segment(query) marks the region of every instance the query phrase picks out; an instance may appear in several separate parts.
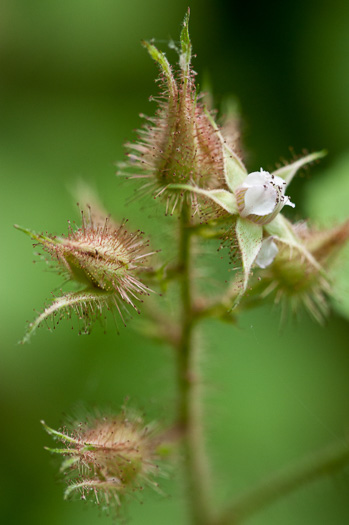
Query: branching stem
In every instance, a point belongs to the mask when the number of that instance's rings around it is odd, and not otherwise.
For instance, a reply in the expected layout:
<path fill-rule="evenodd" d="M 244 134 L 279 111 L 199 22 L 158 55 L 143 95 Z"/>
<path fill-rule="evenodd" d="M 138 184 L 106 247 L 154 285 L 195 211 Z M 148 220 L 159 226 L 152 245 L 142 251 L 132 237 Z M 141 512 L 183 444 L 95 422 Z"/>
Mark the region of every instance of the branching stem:
<path fill-rule="evenodd" d="M 349 464 L 349 442 L 344 440 L 333 444 L 318 452 L 313 454 L 297 463 L 274 474 L 247 491 L 239 497 L 235 499 L 232 503 L 219 519 L 213 522 L 213 525 L 239 525 L 245 522 L 246 519 L 285 496 L 303 486 L 323 477 L 332 475 L 344 467 Z"/>

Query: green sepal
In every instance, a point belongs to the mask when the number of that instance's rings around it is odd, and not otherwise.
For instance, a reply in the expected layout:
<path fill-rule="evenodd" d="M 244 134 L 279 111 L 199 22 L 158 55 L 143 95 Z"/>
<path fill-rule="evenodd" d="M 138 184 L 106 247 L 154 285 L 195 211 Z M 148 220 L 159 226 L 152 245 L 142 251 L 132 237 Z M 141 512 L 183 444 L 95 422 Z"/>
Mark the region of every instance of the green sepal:
<path fill-rule="evenodd" d="M 159 64 L 166 78 L 169 90 L 170 90 L 171 98 L 175 98 L 177 90 L 175 80 L 173 76 L 171 67 L 164 53 L 160 51 L 152 44 L 146 41 L 142 41 L 142 45 L 146 48 L 151 57 Z"/>
<path fill-rule="evenodd" d="M 188 74 L 189 72 L 191 60 L 192 52 L 192 45 L 190 40 L 189 29 L 189 24 L 190 10 L 189 7 L 183 21 L 183 26 L 180 37 L 181 49 L 179 64 L 184 74 Z"/>
<path fill-rule="evenodd" d="M 100 309 L 105 301 L 111 298 L 113 294 L 95 289 L 87 289 L 77 292 L 69 293 L 55 299 L 52 304 L 45 309 L 29 326 L 25 335 L 19 344 L 27 343 L 30 339 L 32 335 L 41 323 L 49 317 L 62 310 L 67 310 L 71 309 L 79 312 L 79 306 L 82 308 L 89 304 L 91 305 L 91 312 L 96 307 Z"/>
<path fill-rule="evenodd" d="M 207 197 L 213 201 L 229 213 L 229 214 L 234 215 L 238 214 L 238 210 L 235 195 L 227 191 L 222 189 L 210 190 L 205 190 L 201 188 L 189 185 L 183 184 L 172 184 L 167 187 L 170 189 L 181 189 L 190 191 Z"/>
<path fill-rule="evenodd" d="M 294 232 L 291 224 L 282 214 L 278 214 L 276 218 L 270 223 L 265 226 L 265 230 L 272 236 L 277 240 L 286 244 L 292 248 L 297 249 L 316 269 L 322 273 L 324 272 L 323 268 L 298 238 Z"/>
<path fill-rule="evenodd" d="M 113 486 L 117 487 L 120 492 L 123 488 L 121 482 L 118 478 L 115 477 L 111 480 L 102 481 L 98 480 L 91 480 L 78 483 L 73 483 L 69 485 L 66 489 L 64 493 L 64 497 L 65 501 L 71 494 L 73 492 L 80 489 L 91 489 L 96 488 L 101 489 L 105 487 L 110 490 Z M 118 500 L 119 496 L 115 492 L 113 495 L 115 499 L 119 502 Z"/>
<path fill-rule="evenodd" d="M 205 108 L 205 114 L 214 129 L 216 134 L 220 141 L 222 145 L 222 150 L 224 162 L 224 175 L 226 183 L 229 189 L 233 192 L 235 192 L 235 189 L 242 184 L 248 174 L 248 173 L 243 163 L 236 153 L 229 147 L 221 133 L 220 130 L 210 112 Z"/>
<path fill-rule="evenodd" d="M 78 450 L 72 449 L 57 448 L 53 448 L 47 447 L 45 445 L 44 449 L 51 453 L 58 454 L 67 455 L 65 454 L 74 455 L 78 455 L 80 454 Z"/>
<path fill-rule="evenodd" d="M 283 178 L 286 182 L 288 186 L 297 172 L 297 171 L 305 165 L 317 160 L 325 156 L 328 153 L 324 150 L 312 153 L 303 157 L 292 163 L 282 167 L 272 173 L 274 175 Z"/>
<path fill-rule="evenodd" d="M 51 428 L 42 420 L 41 423 L 48 434 L 52 436 L 55 439 L 60 439 L 60 440 L 76 444 L 79 444 L 79 441 L 63 433 Z"/>
<path fill-rule="evenodd" d="M 22 227 L 16 224 L 14 226 L 17 230 L 21 231 L 27 235 L 33 240 L 39 243 L 44 244 L 58 245 L 60 242 L 56 240 L 46 236 L 42 234 L 38 234 L 32 230 L 25 228 Z"/>
<path fill-rule="evenodd" d="M 236 307 L 246 290 L 252 266 L 259 252 L 262 242 L 263 234 L 263 230 L 261 226 L 239 216 L 236 223 L 236 233 L 237 237 L 242 260 L 243 270 L 243 280 L 241 289 L 234 303 L 234 307 Z"/>
<path fill-rule="evenodd" d="M 80 460 L 80 459 L 79 455 L 75 455 L 74 457 L 70 457 L 66 458 L 65 459 L 61 465 L 59 470 L 61 473 L 70 468 L 75 464 L 79 462 Z M 71 451 L 70 452 L 71 454 Z"/>
<path fill-rule="evenodd" d="M 235 189 L 243 183 L 247 175 L 247 171 L 238 157 L 225 143 L 223 146 L 224 168 L 224 172 L 225 178 L 227 185 L 232 192 L 235 192 Z"/>
<path fill-rule="evenodd" d="M 270 235 L 277 238 L 290 245 L 294 245 L 299 244 L 293 230 L 290 222 L 282 215 L 278 214 L 272 221 L 264 226 L 264 228 L 267 232 Z"/>

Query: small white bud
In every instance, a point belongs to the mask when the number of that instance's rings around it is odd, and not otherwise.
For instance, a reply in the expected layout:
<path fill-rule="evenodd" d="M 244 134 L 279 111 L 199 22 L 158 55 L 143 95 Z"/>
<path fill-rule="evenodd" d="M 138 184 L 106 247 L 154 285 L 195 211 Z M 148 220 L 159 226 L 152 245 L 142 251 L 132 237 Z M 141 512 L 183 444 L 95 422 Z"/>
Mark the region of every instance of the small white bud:
<path fill-rule="evenodd" d="M 278 247 L 274 241 L 272 236 L 271 236 L 263 240 L 260 250 L 256 258 L 255 262 L 259 267 L 263 269 L 270 265 L 273 261 L 278 252 Z"/>

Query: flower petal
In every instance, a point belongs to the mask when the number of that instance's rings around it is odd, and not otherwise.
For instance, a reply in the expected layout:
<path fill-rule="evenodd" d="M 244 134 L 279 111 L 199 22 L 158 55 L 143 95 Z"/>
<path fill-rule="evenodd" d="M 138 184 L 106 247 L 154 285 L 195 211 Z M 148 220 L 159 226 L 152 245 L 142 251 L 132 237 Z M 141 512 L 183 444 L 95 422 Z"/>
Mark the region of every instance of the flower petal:
<path fill-rule="evenodd" d="M 241 213 L 242 217 L 246 217 L 251 214 L 263 216 L 273 212 L 276 206 L 277 196 L 278 198 L 277 191 L 270 185 L 265 187 L 261 186 L 255 186 L 249 187 L 246 191 L 244 198 L 245 207 Z"/>
<path fill-rule="evenodd" d="M 248 188 L 262 185 L 269 182 L 270 178 L 270 173 L 266 172 L 261 169 L 261 171 L 253 172 L 248 174 L 248 175 L 241 186 Z"/>
<path fill-rule="evenodd" d="M 275 257 L 278 252 L 278 248 L 272 236 L 270 236 L 263 240 L 260 250 L 256 258 L 255 262 L 259 267 L 263 269 L 270 265 L 273 261 Z"/>

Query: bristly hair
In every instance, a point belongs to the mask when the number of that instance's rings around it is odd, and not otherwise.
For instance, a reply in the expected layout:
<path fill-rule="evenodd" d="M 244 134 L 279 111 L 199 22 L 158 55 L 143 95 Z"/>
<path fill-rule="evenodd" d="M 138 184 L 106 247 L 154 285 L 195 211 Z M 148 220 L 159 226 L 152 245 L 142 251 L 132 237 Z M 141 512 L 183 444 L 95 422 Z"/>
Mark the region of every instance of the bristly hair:
<path fill-rule="evenodd" d="M 272 293 L 276 302 L 282 305 L 284 314 L 290 308 L 292 312 L 296 312 L 302 305 L 316 321 L 323 323 L 330 311 L 328 298 L 333 295 L 331 271 L 343 246 L 347 242 L 349 235 L 349 220 L 331 229 L 320 230 L 309 228 L 304 221 L 293 225 L 293 232 L 302 241 L 303 248 L 302 252 L 296 246 L 291 247 L 278 241 L 278 253 L 274 261 L 263 273 L 263 284 L 264 290 L 261 295 L 262 299 Z"/>
<path fill-rule="evenodd" d="M 47 448 L 47 450 L 64 458 L 60 470 L 66 476 L 67 486 L 65 493 L 65 499 L 76 495 L 85 500 L 93 500 L 107 510 L 113 510 L 117 512 L 125 497 L 143 490 L 146 485 L 150 486 L 161 493 L 158 483 L 153 478 L 162 474 L 157 464 L 159 457 L 157 450 L 159 443 L 159 427 L 154 423 L 146 424 L 139 414 L 124 409 L 120 415 L 103 415 L 89 416 L 82 421 L 71 421 L 67 428 L 57 431 L 49 427 L 42 421 L 44 428 L 51 436 L 63 445 L 59 448 Z"/>
<path fill-rule="evenodd" d="M 164 53 L 160 52 L 153 44 L 146 42 L 144 44 L 152 58 L 159 64 L 161 71 L 159 81 L 161 88 L 160 96 L 151 100 L 156 100 L 158 108 L 154 117 L 141 116 L 146 119 L 146 123 L 138 133 L 138 142 L 126 144 L 128 161 L 120 165 L 121 170 L 119 174 L 124 175 L 131 179 L 143 179 L 144 183 L 139 190 L 140 195 L 150 194 L 155 198 L 163 198 L 166 203 L 166 213 L 173 214 L 178 206 L 179 210 L 184 199 L 188 199 L 196 207 L 197 196 L 191 192 L 184 192 L 178 189 L 168 187 L 173 184 L 189 184 L 208 189 L 225 188 L 222 143 L 212 116 L 201 101 L 201 96 L 197 96 L 195 84 L 195 73 L 191 66 L 191 44 L 189 38 L 188 27 L 189 15 L 185 19 L 181 37 L 181 46 L 178 70 L 174 73 Z"/>
<path fill-rule="evenodd" d="M 57 324 L 63 317 L 70 317 L 73 311 L 82 322 L 84 334 L 89 331 L 91 323 L 97 319 L 102 319 L 102 312 L 104 308 L 118 312 L 124 324 L 128 310 L 124 307 L 130 306 L 139 313 L 136 303 L 141 301 L 141 296 L 150 294 L 151 290 L 139 280 L 137 273 L 146 270 L 145 265 L 147 258 L 156 252 L 148 252 L 149 243 L 143 240 L 143 233 L 139 230 L 133 233 L 129 232 L 126 228 L 126 221 L 118 226 L 107 218 L 103 222 L 89 210 L 88 216 L 82 211 L 82 227 L 75 229 L 69 224 L 69 231 L 67 236 L 58 237 L 40 234 L 18 227 L 35 241 L 35 246 L 40 245 L 49 256 L 59 274 L 64 276 L 66 280 L 74 282 L 79 285 L 79 291 L 64 294 L 56 299 L 30 324 L 27 332 L 22 342 L 26 342 L 38 326 L 49 318 L 53 318 Z"/>

